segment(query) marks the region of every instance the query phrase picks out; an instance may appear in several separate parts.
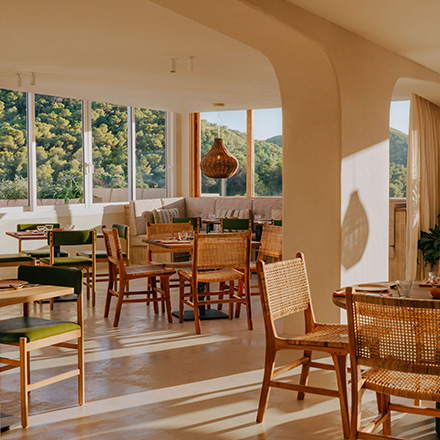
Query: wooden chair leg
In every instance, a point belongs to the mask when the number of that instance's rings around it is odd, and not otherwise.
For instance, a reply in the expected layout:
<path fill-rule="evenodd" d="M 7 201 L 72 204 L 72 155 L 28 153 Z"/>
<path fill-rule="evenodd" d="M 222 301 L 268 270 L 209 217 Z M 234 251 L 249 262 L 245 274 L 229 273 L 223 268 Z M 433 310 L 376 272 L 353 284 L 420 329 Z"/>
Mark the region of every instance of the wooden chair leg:
<path fill-rule="evenodd" d="M 219 291 L 225 290 L 225 282 L 220 282 L 219 285 Z M 218 310 L 222 310 L 223 306 L 224 305 L 220 303 L 217 307 Z M 224 296 L 221 294 L 218 296 L 219 300 L 222 300 Z M 206 285 L 209 286 L 209 284 Z"/>
<path fill-rule="evenodd" d="M 198 294 L 197 284 L 192 283 L 193 302 L 194 308 L 194 320 L 195 324 L 196 334 L 201 334 L 201 328 L 199 311 L 198 298 L 199 292 Z"/>
<path fill-rule="evenodd" d="M 311 359 L 312 353 L 311 351 L 304 351 L 304 358 L 306 358 L 302 366 L 299 384 L 302 385 L 306 386 L 308 382 L 310 368 L 309 363 Z M 298 392 L 297 397 L 298 400 L 304 400 L 305 394 L 304 392 Z"/>
<path fill-rule="evenodd" d="M 241 299 L 243 296 L 243 283 L 239 281 L 237 287 L 237 297 L 238 295 Z M 243 305 L 239 302 L 240 303 L 236 303 L 236 307 L 235 318 L 239 318 L 240 317 L 241 305 Z"/>
<path fill-rule="evenodd" d="M 166 307 L 167 316 L 169 324 L 170 323 L 172 323 L 172 312 L 170 294 L 170 283 L 169 276 L 165 276 L 161 277 L 161 289 L 164 293 L 163 292 L 164 297 L 164 301 L 162 303 L 162 308 Z"/>
<path fill-rule="evenodd" d="M 84 342 L 82 337 L 80 337 L 77 342 L 78 358 L 78 368 L 79 372 L 78 377 L 78 402 L 80 406 L 84 405 L 85 401 L 85 377 L 84 372 L 85 368 L 84 359 Z"/>
<path fill-rule="evenodd" d="M 248 329 L 251 330 L 253 329 L 252 315 L 251 302 L 250 292 L 249 291 L 245 291 L 244 294 L 246 298 L 246 308 L 248 325 Z M 244 289 L 244 282 L 242 281 L 239 282 L 243 283 L 240 289 Z"/>
<path fill-rule="evenodd" d="M 232 299 L 232 298 L 235 292 L 234 291 L 234 281 L 230 281 L 229 284 L 229 299 L 233 300 Z M 232 303 L 229 303 L 229 318 L 230 320 L 233 319 L 234 309 L 234 303 L 230 302 Z"/>
<path fill-rule="evenodd" d="M 104 317 L 107 318 L 109 314 L 110 307 L 111 301 L 113 295 L 110 292 L 111 290 L 116 291 L 116 289 L 115 276 L 116 276 L 114 268 L 112 267 L 109 271 L 108 289 L 107 290 L 105 306 L 104 313 Z"/>
<path fill-rule="evenodd" d="M 332 355 L 333 361 L 334 363 L 337 381 L 340 404 L 340 409 L 342 421 L 343 432 L 344 438 L 349 438 L 350 435 L 349 412 L 347 390 L 347 381 L 346 377 L 347 365 L 346 363 L 347 359 L 347 355 Z"/>
<path fill-rule="evenodd" d="M 391 413 L 389 409 L 390 400 L 390 396 L 384 394 L 380 394 L 380 411 L 382 415 L 386 417 L 383 424 L 383 435 L 387 435 L 391 436 Z"/>
<path fill-rule="evenodd" d="M 183 317 L 184 319 L 184 300 L 185 286 L 185 282 L 183 278 L 180 278 L 179 281 L 179 323 L 183 323 L 184 322 Z"/>
<path fill-rule="evenodd" d="M 28 424 L 28 374 L 27 351 L 27 338 L 22 337 L 19 344 L 20 354 L 20 382 L 21 404 L 21 417 L 22 427 L 26 428 Z"/>
<path fill-rule="evenodd" d="M 275 364 L 276 353 L 274 347 L 266 347 L 266 351 L 264 373 L 263 381 L 260 396 L 259 404 L 256 421 L 259 423 L 263 422 L 265 415 L 269 396 L 270 388 L 269 382 L 271 381 Z"/>
<path fill-rule="evenodd" d="M 360 428 L 361 421 L 362 399 L 363 391 L 360 384 L 362 383 L 360 379 L 361 375 L 359 367 L 358 372 L 359 382 L 357 383 L 352 382 L 351 386 L 352 392 L 352 398 L 351 405 L 352 403 L 351 419 L 350 436 L 350 440 L 356 440 L 358 432 Z"/>
<path fill-rule="evenodd" d="M 30 361 L 30 352 L 28 351 L 26 356 L 27 368 L 27 384 L 29 385 L 31 382 L 31 378 Z"/>
<path fill-rule="evenodd" d="M 122 306 L 124 297 L 125 289 L 125 279 L 121 279 L 121 277 L 120 276 L 119 285 L 119 291 L 115 315 L 114 322 L 113 326 L 116 327 L 118 326 Z"/>

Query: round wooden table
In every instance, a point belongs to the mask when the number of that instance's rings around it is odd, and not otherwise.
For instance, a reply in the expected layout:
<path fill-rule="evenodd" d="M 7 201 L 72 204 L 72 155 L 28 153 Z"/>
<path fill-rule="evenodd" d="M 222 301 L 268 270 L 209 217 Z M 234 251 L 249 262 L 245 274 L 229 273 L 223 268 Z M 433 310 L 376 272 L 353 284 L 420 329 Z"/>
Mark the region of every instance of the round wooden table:
<path fill-rule="evenodd" d="M 430 293 L 430 286 L 428 287 L 420 286 L 420 281 L 415 281 L 414 284 L 413 290 L 411 294 L 410 298 L 415 299 L 434 299 Z M 345 296 L 333 296 L 333 303 L 339 307 L 346 309 L 346 300 Z M 394 287 L 389 288 L 393 297 L 398 297 L 397 289 Z M 382 283 L 376 283 L 382 285 L 386 284 L 387 285 L 393 286 L 396 284 L 392 282 L 386 282 Z M 362 290 L 362 293 L 369 293 L 366 291 Z M 370 283 L 373 285 L 374 283 Z"/>

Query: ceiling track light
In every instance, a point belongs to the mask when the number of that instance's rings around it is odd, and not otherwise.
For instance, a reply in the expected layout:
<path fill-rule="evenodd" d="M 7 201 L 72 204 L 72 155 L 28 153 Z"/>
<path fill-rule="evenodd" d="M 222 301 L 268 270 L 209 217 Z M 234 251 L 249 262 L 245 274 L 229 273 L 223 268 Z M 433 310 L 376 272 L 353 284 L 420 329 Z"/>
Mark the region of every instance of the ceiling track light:
<path fill-rule="evenodd" d="M 174 58 L 170 58 L 170 73 L 176 73 L 176 60 L 178 59 Z"/>
<path fill-rule="evenodd" d="M 17 78 L 17 87 L 22 87 L 22 75 L 18 73 L 16 74 Z"/>
<path fill-rule="evenodd" d="M 188 70 L 189 72 L 193 72 L 194 70 L 194 62 L 195 58 L 194 56 L 190 56 L 189 58 L 188 56 Z"/>

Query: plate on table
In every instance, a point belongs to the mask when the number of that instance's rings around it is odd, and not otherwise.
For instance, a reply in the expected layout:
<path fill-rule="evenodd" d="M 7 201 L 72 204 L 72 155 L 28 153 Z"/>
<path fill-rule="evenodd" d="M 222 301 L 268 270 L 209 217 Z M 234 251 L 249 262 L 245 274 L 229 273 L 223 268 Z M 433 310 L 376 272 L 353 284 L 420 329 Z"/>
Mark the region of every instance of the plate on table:
<path fill-rule="evenodd" d="M 361 292 L 366 292 L 381 293 L 388 292 L 390 287 L 386 284 L 376 283 L 370 283 L 368 284 L 361 284 L 353 286 L 356 291 Z"/>

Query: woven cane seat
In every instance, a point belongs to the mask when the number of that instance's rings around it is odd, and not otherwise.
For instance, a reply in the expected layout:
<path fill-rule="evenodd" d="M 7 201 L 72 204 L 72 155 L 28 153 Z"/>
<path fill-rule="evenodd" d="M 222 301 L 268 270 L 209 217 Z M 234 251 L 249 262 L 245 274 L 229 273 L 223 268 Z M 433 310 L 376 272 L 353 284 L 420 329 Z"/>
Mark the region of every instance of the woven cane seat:
<path fill-rule="evenodd" d="M 235 269 L 229 268 L 224 269 L 204 272 L 198 272 L 197 277 L 198 282 L 206 283 L 219 282 L 235 281 L 243 278 L 243 273 Z M 179 271 L 179 276 L 181 276 L 189 281 L 192 279 L 192 273 L 185 271 Z"/>
<path fill-rule="evenodd" d="M 339 348 L 348 349 L 348 330 L 346 325 L 330 324 L 324 324 L 319 326 L 312 331 L 304 335 L 294 338 L 286 338 L 287 345 L 298 345 L 303 346 L 312 345 L 318 347 Z"/>

